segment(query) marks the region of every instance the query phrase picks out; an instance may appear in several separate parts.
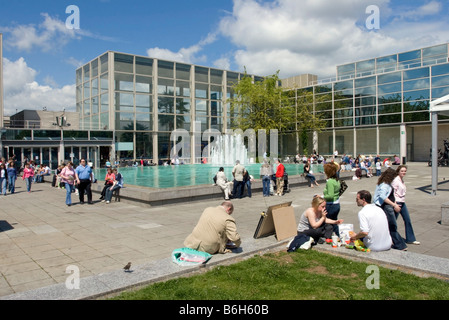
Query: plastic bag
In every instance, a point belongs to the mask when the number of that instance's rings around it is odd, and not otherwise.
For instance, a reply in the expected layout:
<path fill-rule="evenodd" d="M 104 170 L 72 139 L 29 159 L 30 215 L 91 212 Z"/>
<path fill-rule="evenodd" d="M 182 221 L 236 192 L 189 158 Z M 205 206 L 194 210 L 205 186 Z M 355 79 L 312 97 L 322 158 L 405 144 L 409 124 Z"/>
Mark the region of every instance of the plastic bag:
<path fill-rule="evenodd" d="M 172 255 L 172 261 L 177 264 L 183 266 L 189 266 L 207 263 L 212 257 L 212 255 L 208 253 L 200 251 L 195 250 L 190 248 L 184 247 L 185 248 L 180 248 L 173 250 Z"/>
<path fill-rule="evenodd" d="M 353 224 L 340 224 L 339 227 L 339 233 L 342 244 L 349 243 L 350 237 L 349 231 L 353 231 Z"/>

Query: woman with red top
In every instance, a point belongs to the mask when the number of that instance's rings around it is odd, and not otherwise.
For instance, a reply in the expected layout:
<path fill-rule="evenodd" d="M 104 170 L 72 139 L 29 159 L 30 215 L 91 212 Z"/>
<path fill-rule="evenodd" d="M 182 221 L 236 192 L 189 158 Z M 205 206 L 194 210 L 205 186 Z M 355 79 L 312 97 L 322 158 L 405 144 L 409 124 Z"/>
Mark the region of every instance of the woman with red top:
<path fill-rule="evenodd" d="M 113 172 L 112 168 L 108 168 L 107 171 L 107 173 L 105 179 L 105 184 L 103 190 L 102 189 L 100 200 L 104 200 L 105 194 L 106 194 L 106 190 L 112 186 L 115 180 L 115 175 Z"/>
<path fill-rule="evenodd" d="M 30 164 L 28 163 L 26 163 L 23 172 L 22 179 L 25 180 L 27 188 L 27 192 L 31 193 L 31 187 L 34 175 L 34 169 L 32 168 L 30 168 Z"/>

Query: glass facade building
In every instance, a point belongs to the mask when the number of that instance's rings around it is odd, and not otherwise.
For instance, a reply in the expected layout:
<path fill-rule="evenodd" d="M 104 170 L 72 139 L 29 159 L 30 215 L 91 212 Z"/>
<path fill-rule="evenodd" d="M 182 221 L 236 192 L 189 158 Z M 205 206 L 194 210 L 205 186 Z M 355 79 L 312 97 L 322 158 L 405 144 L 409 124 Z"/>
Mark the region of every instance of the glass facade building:
<path fill-rule="evenodd" d="M 109 51 L 76 70 L 76 107 L 80 117 L 80 130 L 107 130 L 113 132 L 112 159 L 150 159 L 154 162 L 169 159 L 174 142 L 170 140 L 170 135 L 174 129 L 185 129 L 192 135 L 196 132 L 214 128 L 223 133 L 230 129 L 233 118 L 226 100 L 233 96 L 232 85 L 242 77 L 242 73 L 116 52 Z M 313 112 L 325 119 L 326 127 L 322 132 L 309 134 L 309 153 L 314 149 L 324 155 L 332 155 L 335 149 L 341 154 L 362 154 L 399 155 L 411 161 L 428 161 L 431 135 L 430 101 L 449 94 L 449 75 L 448 44 L 434 46 L 336 66 L 336 78 L 317 81 L 299 89 L 285 88 L 296 92 L 291 101 L 299 108 L 306 93 L 312 94 L 307 103 L 313 104 Z M 283 156 L 295 155 L 301 148 L 296 145 L 295 132 L 280 136 Z M 440 136 L 449 137 L 449 123 L 444 116 L 439 116 Z M 199 161 L 199 159 L 185 159 L 187 163 Z M 263 77 L 251 75 L 256 82 Z M 200 123 L 200 128 L 194 128 L 194 123 Z M 202 148 L 208 141 L 202 141 Z"/>
<path fill-rule="evenodd" d="M 115 151 L 111 149 L 111 157 L 118 159 L 150 159 L 155 162 L 159 160 L 168 160 L 173 143 L 170 139 L 171 132 L 176 129 L 184 129 L 191 133 L 194 133 L 194 122 L 199 123 L 201 132 L 212 128 L 224 133 L 233 119 L 225 100 L 232 97 L 232 85 L 237 82 L 244 74 L 229 71 L 164 60 L 109 51 L 76 70 L 76 108 L 80 115 L 80 128 L 88 130 L 110 130 L 114 131 Z M 183 159 L 188 163 L 190 159 Z"/>

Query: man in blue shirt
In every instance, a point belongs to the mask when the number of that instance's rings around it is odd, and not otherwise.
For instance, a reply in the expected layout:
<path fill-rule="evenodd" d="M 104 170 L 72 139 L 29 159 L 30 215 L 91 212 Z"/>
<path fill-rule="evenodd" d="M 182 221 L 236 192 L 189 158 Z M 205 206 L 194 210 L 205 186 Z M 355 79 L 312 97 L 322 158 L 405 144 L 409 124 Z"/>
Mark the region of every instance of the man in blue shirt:
<path fill-rule="evenodd" d="M 81 161 L 80 165 L 76 167 L 75 172 L 75 181 L 78 186 L 80 203 L 84 205 L 84 194 L 86 190 L 89 204 L 93 204 L 92 199 L 91 183 L 92 175 L 92 171 L 91 167 L 86 164 L 86 160 L 85 159 L 81 159 Z"/>

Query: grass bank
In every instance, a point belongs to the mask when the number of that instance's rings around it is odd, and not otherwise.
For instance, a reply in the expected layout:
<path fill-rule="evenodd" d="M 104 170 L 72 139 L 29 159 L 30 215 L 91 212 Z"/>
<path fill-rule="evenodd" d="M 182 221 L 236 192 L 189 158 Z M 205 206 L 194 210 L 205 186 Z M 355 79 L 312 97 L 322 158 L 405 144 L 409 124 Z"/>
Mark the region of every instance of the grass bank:
<path fill-rule="evenodd" d="M 111 299 L 122 300 L 449 300 L 449 282 L 434 278 L 424 278 L 411 274 L 389 269 L 366 263 L 358 262 L 314 250 L 300 250 L 291 254 L 284 251 L 257 256 L 248 259 L 228 266 L 217 266 L 204 273 L 153 284 L 138 290 L 124 292 Z"/>

